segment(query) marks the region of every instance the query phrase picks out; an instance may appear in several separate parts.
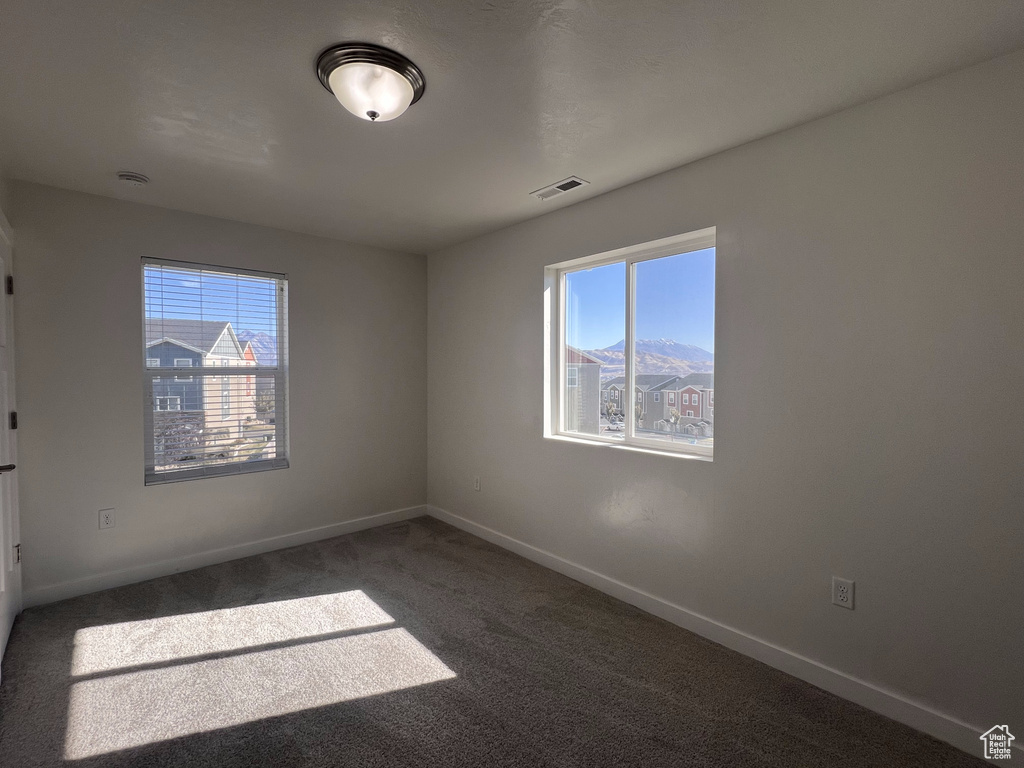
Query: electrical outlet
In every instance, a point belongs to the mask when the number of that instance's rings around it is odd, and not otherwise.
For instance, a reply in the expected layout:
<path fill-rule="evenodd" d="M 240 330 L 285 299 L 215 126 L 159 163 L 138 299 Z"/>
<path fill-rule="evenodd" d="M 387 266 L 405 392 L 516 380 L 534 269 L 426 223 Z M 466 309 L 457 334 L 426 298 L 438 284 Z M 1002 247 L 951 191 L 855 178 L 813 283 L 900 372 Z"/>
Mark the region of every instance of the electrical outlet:
<path fill-rule="evenodd" d="M 474 490 L 476 491 L 480 491 L 481 489 L 480 477 L 475 475 L 474 480 Z"/>
<path fill-rule="evenodd" d="M 115 527 L 115 511 L 112 507 L 108 509 L 103 509 L 99 511 L 99 528 L 102 529 L 111 528 Z"/>
<path fill-rule="evenodd" d="M 838 606 L 852 610 L 854 609 L 854 591 L 855 581 L 832 576 L 832 603 Z"/>

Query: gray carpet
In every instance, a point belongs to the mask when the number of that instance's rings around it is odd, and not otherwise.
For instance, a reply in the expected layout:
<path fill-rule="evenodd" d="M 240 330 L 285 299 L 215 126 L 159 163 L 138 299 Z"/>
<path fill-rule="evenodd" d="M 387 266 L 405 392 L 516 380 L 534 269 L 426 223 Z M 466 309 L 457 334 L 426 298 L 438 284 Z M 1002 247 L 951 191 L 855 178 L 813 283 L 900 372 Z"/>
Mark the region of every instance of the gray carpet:
<path fill-rule="evenodd" d="M 433 519 L 423 518 L 26 610 L 17 620 L 5 658 L 0 696 L 0 762 L 5 766 L 238 766 L 409 766 L 466 767 L 701 766 L 968 766 L 984 762 L 715 644 Z"/>

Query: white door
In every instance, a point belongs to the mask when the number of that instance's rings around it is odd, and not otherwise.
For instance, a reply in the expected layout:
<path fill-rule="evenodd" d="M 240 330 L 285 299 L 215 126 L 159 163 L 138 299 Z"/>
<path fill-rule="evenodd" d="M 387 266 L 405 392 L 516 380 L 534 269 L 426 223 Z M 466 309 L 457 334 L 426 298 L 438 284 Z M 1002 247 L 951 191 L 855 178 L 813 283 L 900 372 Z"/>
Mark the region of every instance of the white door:
<path fill-rule="evenodd" d="M 10 413 L 14 410 L 14 392 L 13 303 L 7 292 L 7 279 L 11 272 L 11 249 L 7 231 L 0 216 L 0 471 L 0 523 L 0 660 L 16 615 L 21 609 L 21 570 L 16 548 L 19 541 L 19 526 L 17 496 L 17 471 L 8 468 L 16 464 L 17 447 L 16 442 L 17 431 L 11 429 Z"/>

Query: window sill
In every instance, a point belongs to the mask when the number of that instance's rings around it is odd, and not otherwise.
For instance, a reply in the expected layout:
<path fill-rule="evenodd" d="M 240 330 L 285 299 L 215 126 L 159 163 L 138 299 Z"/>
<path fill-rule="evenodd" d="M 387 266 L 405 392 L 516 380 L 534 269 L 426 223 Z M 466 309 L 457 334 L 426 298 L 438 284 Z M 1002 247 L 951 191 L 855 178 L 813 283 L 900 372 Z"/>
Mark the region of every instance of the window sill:
<path fill-rule="evenodd" d="M 289 468 L 288 459 L 271 459 L 261 461 L 237 463 L 201 469 L 183 470 L 161 473 L 146 472 L 144 485 L 148 486 L 202 479 L 233 476 L 243 474 Z"/>
<path fill-rule="evenodd" d="M 642 445 L 632 444 L 596 439 L 588 439 L 559 433 L 544 435 L 545 439 L 574 444 L 590 446 L 630 452 L 648 454 L 675 459 L 694 460 L 712 463 L 714 455 L 707 455 L 679 450 L 671 450 L 659 449 Z"/>

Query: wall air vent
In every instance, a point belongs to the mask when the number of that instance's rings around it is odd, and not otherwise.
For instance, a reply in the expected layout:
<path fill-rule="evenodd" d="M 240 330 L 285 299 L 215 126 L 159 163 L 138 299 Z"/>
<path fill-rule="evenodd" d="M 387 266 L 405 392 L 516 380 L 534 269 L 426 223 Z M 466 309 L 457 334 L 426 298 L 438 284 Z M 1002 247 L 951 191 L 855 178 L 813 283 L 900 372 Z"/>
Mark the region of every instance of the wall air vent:
<path fill-rule="evenodd" d="M 590 183 L 576 176 L 572 176 L 568 178 L 530 193 L 532 195 L 541 200 L 546 200 Z"/>

